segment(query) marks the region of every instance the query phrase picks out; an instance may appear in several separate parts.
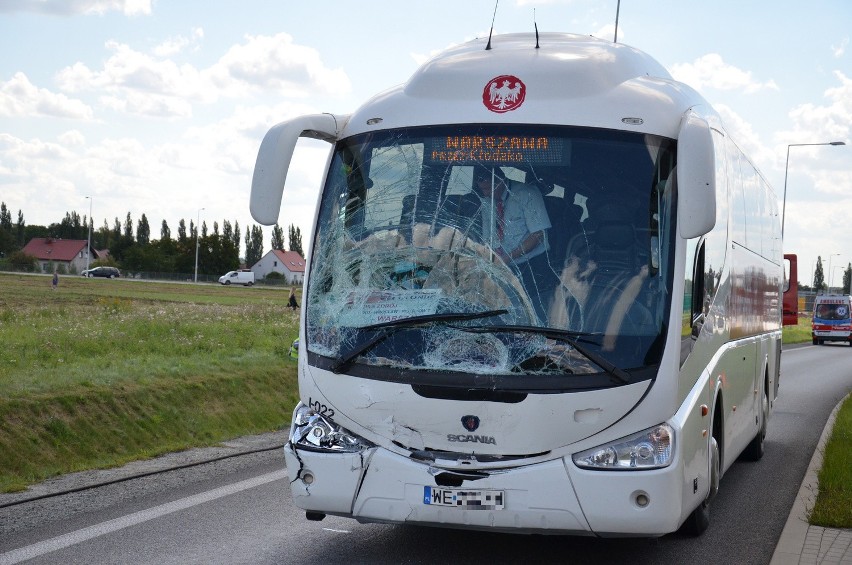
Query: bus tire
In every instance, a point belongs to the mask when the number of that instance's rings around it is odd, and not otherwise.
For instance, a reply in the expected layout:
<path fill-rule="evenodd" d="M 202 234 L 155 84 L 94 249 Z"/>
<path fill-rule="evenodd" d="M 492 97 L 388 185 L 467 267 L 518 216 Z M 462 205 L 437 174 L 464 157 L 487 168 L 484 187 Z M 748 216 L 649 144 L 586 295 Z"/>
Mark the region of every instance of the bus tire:
<path fill-rule="evenodd" d="M 715 437 L 711 436 L 710 443 L 710 488 L 707 496 L 701 503 L 689 516 L 681 527 L 681 532 L 691 536 L 697 537 L 706 531 L 710 523 L 710 505 L 712 500 L 718 492 L 720 476 L 720 457 L 718 444 Z"/>
<path fill-rule="evenodd" d="M 765 452 L 765 437 L 767 432 L 769 413 L 769 404 L 768 397 L 766 393 L 766 387 L 764 384 L 764 390 L 761 396 L 762 400 L 760 414 L 760 425 L 757 433 L 743 452 L 744 459 L 751 461 L 757 461 L 761 459 Z"/>

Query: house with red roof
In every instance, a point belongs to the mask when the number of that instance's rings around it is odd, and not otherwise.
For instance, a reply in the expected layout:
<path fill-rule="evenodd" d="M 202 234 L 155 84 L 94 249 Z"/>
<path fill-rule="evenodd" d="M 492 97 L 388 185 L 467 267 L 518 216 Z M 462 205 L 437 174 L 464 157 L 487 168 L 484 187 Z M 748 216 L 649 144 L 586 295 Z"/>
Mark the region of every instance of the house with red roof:
<path fill-rule="evenodd" d="M 257 279 L 262 279 L 272 272 L 281 273 L 289 284 L 302 284 L 304 278 L 305 268 L 305 259 L 298 253 L 294 251 L 270 250 L 250 269 L 254 272 Z"/>
<path fill-rule="evenodd" d="M 76 274 L 86 269 L 87 261 L 87 240 L 71 240 L 47 238 L 34 238 L 25 245 L 21 252 L 37 259 L 41 272 L 50 273 L 64 265 L 65 273 Z M 90 256 L 89 263 L 94 262 L 97 257 L 95 250 L 90 250 Z"/>

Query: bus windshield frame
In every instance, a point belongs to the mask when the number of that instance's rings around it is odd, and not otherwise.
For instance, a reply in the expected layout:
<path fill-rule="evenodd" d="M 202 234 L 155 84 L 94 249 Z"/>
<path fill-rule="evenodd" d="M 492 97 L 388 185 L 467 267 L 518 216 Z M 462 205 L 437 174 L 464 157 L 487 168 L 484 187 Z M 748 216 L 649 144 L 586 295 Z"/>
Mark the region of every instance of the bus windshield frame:
<path fill-rule="evenodd" d="M 578 127 L 513 124 L 456 124 L 387 130 L 345 138 L 336 144 L 321 199 L 306 290 L 306 347 L 310 365 L 362 377 L 424 385 L 438 384 L 474 388 L 552 391 L 611 387 L 654 377 L 663 354 L 670 309 L 675 244 L 676 195 L 673 180 L 677 145 L 672 139 L 630 132 Z M 538 233 L 529 249 L 511 254 L 505 232 L 517 231 L 517 240 Z"/>

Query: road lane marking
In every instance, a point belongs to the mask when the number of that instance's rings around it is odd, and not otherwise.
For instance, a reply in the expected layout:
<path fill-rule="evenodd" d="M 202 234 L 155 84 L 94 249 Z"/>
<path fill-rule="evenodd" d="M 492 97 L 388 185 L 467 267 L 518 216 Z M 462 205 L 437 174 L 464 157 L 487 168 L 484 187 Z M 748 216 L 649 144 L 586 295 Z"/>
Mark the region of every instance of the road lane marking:
<path fill-rule="evenodd" d="M 286 469 L 277 471 L 198 494 L 91 526 L 34 544 L 0 554 L 0 565 L 11 565 L 52 552 L 135 525 L 246 490 L 279 480 L 288 478 Z"/>

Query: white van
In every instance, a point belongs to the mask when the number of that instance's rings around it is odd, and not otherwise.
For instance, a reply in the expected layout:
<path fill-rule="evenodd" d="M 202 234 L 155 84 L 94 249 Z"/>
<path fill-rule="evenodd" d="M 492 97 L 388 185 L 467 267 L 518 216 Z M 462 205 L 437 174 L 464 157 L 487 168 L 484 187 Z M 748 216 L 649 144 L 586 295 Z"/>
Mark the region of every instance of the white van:
<path fill-rule="evenodd" d="M 246 286 L 252 286 L 255 281 L 255 273 L 249 270 L 240 270 L 236 271 L 230 271 L 218 279 L 220 284 L 224 285 L 237 284 L 242 284 Z"/>

